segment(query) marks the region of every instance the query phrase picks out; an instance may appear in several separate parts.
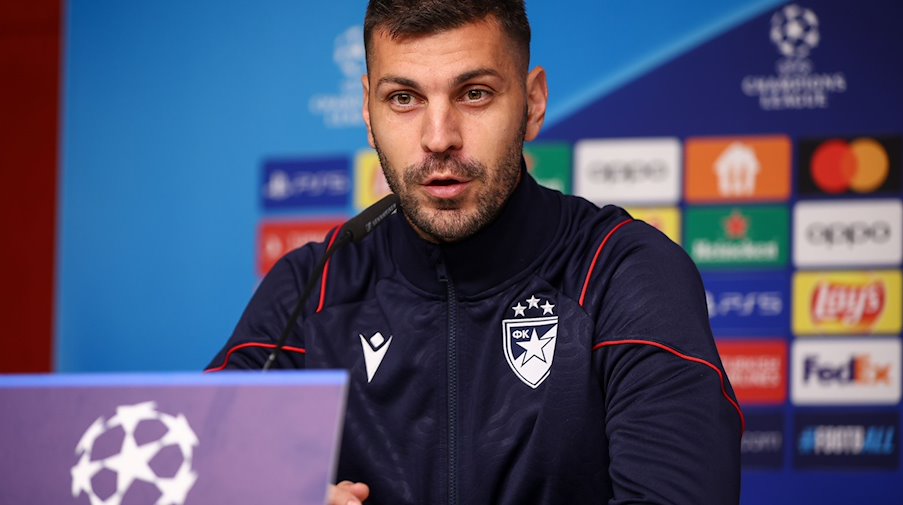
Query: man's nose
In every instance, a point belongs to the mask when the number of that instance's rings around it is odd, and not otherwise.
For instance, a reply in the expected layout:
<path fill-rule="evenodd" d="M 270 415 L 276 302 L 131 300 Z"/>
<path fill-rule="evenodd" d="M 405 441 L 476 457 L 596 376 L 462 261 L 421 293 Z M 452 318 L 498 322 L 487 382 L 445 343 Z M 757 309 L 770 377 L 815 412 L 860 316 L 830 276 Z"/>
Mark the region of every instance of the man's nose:
<path fill-rule="evenodd" d="M 456 150 L 462 147 L 460 116 L 453 104 L 446 101 L 430 102 L 423 117 L 421 145 L 425 151 L 433 153 L 444 153 L 451 150 Z"/>

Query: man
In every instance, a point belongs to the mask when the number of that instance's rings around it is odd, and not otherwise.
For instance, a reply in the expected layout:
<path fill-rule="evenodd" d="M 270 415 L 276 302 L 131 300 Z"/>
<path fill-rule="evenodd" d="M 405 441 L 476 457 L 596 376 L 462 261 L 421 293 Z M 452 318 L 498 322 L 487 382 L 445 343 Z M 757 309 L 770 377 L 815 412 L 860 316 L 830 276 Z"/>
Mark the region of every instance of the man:
<path fill-rule="evenodd" d="M 530 32 L 522 1 L 371 0 L 365 23 L 368 75 L 363 78 L 365 119 L 369 138 L 402 209 L 360 243 L 336 252 L 278 364 L 286 368 L 344 368 L 351 373 L 348 408 L 337 476 L 342 482 L 331 490 L 331 504 L 493 504 L 634 503 L 728 504 L 738 502 L 741 415 L 719 360 L 707 320 L 704 291 L 695 268 L 683 251 L 655 230 L 612 205 L 601 209 L 585 201 L 540 187 L 524 169 L 522 143 L 537 138 L 544 120 L 548 93 L 544 69 L 528 70 Z M 320 243 L 291 252 L 265 278 L 225 348 L 210 366 L 215 368 L 260 368 L 327 243 Z"/>

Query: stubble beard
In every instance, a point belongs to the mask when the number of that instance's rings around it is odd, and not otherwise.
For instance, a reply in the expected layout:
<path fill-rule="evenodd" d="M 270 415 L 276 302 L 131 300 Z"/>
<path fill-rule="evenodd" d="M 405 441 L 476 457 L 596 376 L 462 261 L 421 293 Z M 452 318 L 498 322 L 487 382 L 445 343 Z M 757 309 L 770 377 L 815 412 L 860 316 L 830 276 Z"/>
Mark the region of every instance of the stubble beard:
<path fill-rule="evenodd" d="M 404 168 L 401 174 L 394 170 L 378 143 L 374 143 L 389 188 L 399 197 L 399 203 L 406 217 L 428 240 L 438 243 L 447 243 L 459 241 L 474 234 L 488 225 L 496 218 L 519 181 L 526 120 L 510 143 L 509 148 L 497 161 L 493 170 L 476 160 L 460 158 L 452 154 L 429 154 L 424 161 Z M 463 200 L 459 199 L 439 199 L 420 193 L 420 198 L 413 191 L 433 174 L 440 172 L 449 176 L 481 183 L 475 196 L 476 209 L 462 209 Z"/>

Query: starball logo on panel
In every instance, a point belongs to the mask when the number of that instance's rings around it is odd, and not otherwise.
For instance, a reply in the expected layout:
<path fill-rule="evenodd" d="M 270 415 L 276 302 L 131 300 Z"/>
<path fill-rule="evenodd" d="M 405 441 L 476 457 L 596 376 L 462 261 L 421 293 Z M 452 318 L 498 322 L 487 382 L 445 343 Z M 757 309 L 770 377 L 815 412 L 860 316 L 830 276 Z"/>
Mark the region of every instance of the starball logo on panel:
<path fill-rule="evenodd" d="M 786 136 L 761 136 L 763 137 L 691 138 L 686 141 L 686 179 L 685 196 L 688 202 L 750 201 L 779 201 L 788 199 L 790 194 L 791 168 L 791 142 Z"/>
<path fill-rule="evenodd" d="M 776 50 L 778 57 L 775 66 L 776 73 L 768 75 L 746 75 L 741 82 L 742 92 L 747 96 L 757 98 L 760 108 L 766 111 L 820 109 L 829 108 L 831 96 L 847 92 L 848 80 L 845 74 L 839 71 L 819 72 L 810 56 L 819 46 L 822 40 L 821 24 L 815 10 L 795 4 L 789 4 L 774 12 L 767 27 L 763 27 L 763 35 L 760 41 L 763 50 Z"/>
<path fill-rule="evenodd" d="M 685 235 L 684 244 L 693 259 L 701 269 L 721 268 L 779 267 L 787 264 L 789 235 L 789 222 L 787 208 L 782 206 L 759 206 L 757 207 L 732 207 L 690 208 L 686 210 Z"/>
<path fill-rule="evenodd" d="M 574 146 L 574 193 L 600 205 L 611 203 L 620 204 L 675 204 L 680 198 L 680 163 L 681 151 L 680 142 L 675 138 L 638 138 L 634 139 L 601 139 L 582 140 Z"/>
<path fill-rule="evenodd" d="M 899 200 L 857 200 L 853 201 L 811 201 L 798 203 L 794 209 L 794 263 L 801 267 L 823 266 L 898 265 L 903 257 L 903 203 Z"/>
<path fill-rule="evenodd" d="M 869 404 L 895 404 L 900 401 L 901 385 L 901 342 L 898 337 L 879 338 L 798 339 L 793 342 L 792 355 L 792 401 L 799 405 L 846 405 Z"/>
<path fill-rule="evenodd" d="M 811 139 L 800 140 L 797 145 L 797 181 L 799 194 L 805 196 L 882 195 L 891 194 L 898 196 L 903 187 L 901 175 L 901 150 L 903 150 L 903 140 L 898 136 L 885 136 L 883 137 L 854 137 Z"/>
<path fill-rule="evenodd" d="M 800 335 L 823 334 L 842 334 L 861 333 L 898 334 L 901 330 L 901 306 L 903 302 L 901 291 L 901 272 L 897 270 L 882 271 L 836 272 L 797 272 L 794 277 L 793 332 Z"/>
<path fill-rule="evenodd" d="M 366 73 L 365 52 L 363 37 L 363 27 L 359 25 L 347 27 L 332 40 L 332 49 L 333 61 L 342 76 L 338 83 L 338 88 L 335 92 L 319 93 L 310 96 L 308 107 L 311 114 L 321 116 L 325 127 L 330 128 L 347 128 L 363 126 L 362 110 L 363 98 L 360 79 Z M 328 51 L 324 46 L 319 50 Z"/>

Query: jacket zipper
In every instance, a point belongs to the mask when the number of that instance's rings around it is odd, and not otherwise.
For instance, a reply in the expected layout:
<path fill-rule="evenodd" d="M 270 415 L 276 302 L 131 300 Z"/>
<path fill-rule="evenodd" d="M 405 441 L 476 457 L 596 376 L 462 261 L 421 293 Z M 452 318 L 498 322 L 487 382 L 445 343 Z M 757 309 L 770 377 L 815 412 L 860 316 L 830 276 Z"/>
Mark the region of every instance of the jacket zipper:
<path fill-rule="evenodd" d="M 439 281 L 445 283 L 447 287 L 447 310 L 448 318 L 447 351 L 447 371 L 448 445 L 448 505 L 458 505 L 457 459 L 458 454 L 457 439 L 458 391 L 457 356 L 456 347 L 457 307 L 456 293 L 453 283 L 447 274 L 445 265 L 441 260 L 438 264 L 438 273 Z"/>

